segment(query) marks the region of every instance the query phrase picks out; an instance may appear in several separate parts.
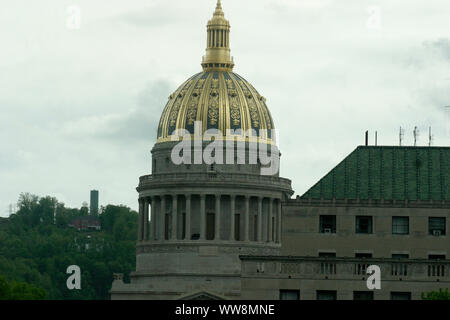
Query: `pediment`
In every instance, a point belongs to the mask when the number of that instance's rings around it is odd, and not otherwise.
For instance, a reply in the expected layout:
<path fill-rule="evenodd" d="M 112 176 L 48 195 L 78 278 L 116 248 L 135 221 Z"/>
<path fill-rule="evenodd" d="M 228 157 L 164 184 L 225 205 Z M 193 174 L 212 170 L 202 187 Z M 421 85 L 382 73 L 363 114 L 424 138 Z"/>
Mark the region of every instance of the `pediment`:
<path fill-rule="evenodd" d="M 200 292 L 191 293 L 182 297 L 178 299 L 180 300 L 226 300 L 225 298 L 216 294 L 211 293 L 206 291 L 198 291 Z"/>

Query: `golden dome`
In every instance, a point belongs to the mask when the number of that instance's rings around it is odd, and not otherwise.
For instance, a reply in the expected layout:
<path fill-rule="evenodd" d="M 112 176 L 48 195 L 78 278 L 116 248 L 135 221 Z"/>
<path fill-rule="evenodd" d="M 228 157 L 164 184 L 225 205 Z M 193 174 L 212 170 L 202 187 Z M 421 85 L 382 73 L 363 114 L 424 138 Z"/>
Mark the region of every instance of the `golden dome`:
<path fill-rule="evenodd" d="M 206 55 L 202 61 L 203 72 L 195 75 L 182 84 L 170 97 L 160 119 L 157 135 L 157 143 L 171 141 L 177 130 L 184 129 L 194 135 L 195 122 L 202 122 L 202 134 L 208 129 L 218 129 L 225 136 L 229 130 L 241 131 L 241 135 L 245 140 L 245 133 L 254 129 L 253 137 L 258 138 L 259 142 L 274 143 L 271 130 L 275 128 L 272 118 L 266 105 L 266 101 L 248 81 L 232 71 L 234 64 L 233 60 L 230 56 L 229 41 L 230 24 L 224 17 L 220 0 L 219 0 L 213 17 L 208 23 L 208 31 Z"/>

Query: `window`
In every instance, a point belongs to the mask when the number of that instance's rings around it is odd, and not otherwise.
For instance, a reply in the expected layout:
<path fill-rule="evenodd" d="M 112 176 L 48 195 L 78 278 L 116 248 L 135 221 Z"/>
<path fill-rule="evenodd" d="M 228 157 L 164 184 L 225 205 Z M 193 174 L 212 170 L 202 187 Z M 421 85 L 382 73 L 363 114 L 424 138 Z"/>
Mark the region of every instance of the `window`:
<path fill-rule="evenodd" d="M 207 217 L 206 226 L 207 227 L 206 234 L 206 240 L 214 240 L 215 236 L 215 214 L 213 213 L 207 213 L 206 219 Z"/>
<path fill-rule="evenodd" d="M 337 300 L 337 292 L 335 291 L 317 291 L 317 300 Z"/>
<path fill-rule="evenodd" d="M 446 234 L 446 218 L 444 217 L 429 217 L 429 234 L 432 235 L 437 236 L 441 236 Z"/>
<path fill-rule="evenodd" d="M 300 298 L 300 291 L 298 290 L 280 290 L 280 300 L 299 300 Z"/>
<path fill-rule="evenodd" d="M 171 222 L 171 215 L 169 214 L 165 214 L 165 227 L 164 232 L 165 236 L 164 238 L 165 240 L 169 240 L 170 236 Z"/>
<path fill-rule="evenodd" d="M 372 217 L 370 216 L 357 216 L 356 219 L 356 233 L 361 234 L 372 234 Z"/>
<path fill-rule="evenodd" d="M 406 235 L 409 234 L 409 217 L 393 217 L 392 220 L 392 234 Z"/>
<path fill-rule="evenodd" d="M 409 254 L 392 254 L 392 259 L 407 259 L 409 258 Z"/>
<path fill-rule="evenodd" d="M 200 234 L 196 233 L 191 235 L 191 240 L 199 240 L 200 238 Z"/>
<path fill-rule="evenodd" d="M 374 300 L 374 292 L 372 291 L 354 291 L 353 294 L 353 300 L 358 300 L 356 301 L 365 300 Z"/>
<path fill-rule="evenodd" d="M 186 237 L 186 214 L 184 211 L 182 214 L 182 235 L 181 239 L 185 239 Z"/>
<path fill-rule="evenodd" d="M 241 237 L 240 236 L 240 214 L 235 214 L 235 239 L 236 241 L 240 241 Z"/>
<path fill-rule="evenodd" d="M 326 257 L 331 258 L 336 257 L 336 253 L 332 252 L 319 252 L 319 257 L 324 257 L 328 258 Z"/>
<path fill-rule="evenodd" d="M 322 233 L 336 233 L 336 216 L 334 215 L 321 215 L 320 217 L 319 232 Z"/>
<path fill-rule="evenodd" d="M 411 300 L 411 293 L 409 292 L 391 292 L 391 300 Z"/>
<path fill-rule="evenodd" d="M 430 260 L 445 260 L 446 258 L 446 256 L 444 255 L 440 255 L 432 254 L 434 255 L 429 255 L 428 258 Z"/>

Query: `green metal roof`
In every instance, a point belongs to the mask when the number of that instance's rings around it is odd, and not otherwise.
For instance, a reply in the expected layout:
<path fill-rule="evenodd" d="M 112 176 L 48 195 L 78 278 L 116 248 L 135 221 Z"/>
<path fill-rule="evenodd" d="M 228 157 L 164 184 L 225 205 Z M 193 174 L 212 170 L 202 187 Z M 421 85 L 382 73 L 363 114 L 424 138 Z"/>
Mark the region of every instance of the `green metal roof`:
<path fill-rule="evenodd" d="M 301 197 L 305 199 L 346 199 L 425 200 L 450 200 L 450 147 L 406 147 L 384 146 L 360 146 L 347 157 Z"/>

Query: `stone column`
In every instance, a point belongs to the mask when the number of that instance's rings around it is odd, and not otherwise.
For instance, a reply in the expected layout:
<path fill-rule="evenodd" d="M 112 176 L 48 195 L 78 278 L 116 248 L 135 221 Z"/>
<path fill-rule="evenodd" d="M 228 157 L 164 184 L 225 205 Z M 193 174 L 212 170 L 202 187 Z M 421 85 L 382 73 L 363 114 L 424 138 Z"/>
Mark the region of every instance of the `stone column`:
<path fill-rule="evenodd" d="M 272 242 L 273 240 L 273 232 L 272 234 L 273 226 L 272 220 L 273 216 L 273 199 L 271 198 L 269 198 L 269 204 L 268 221 L 268 242 Z"/>
<path fill-rule="evenodd" d="M 185 240 L 190 240 L 191 238 L 191 195 L 189 194 L 187 195 L 186 196 L 186 214 L 185 233 Z"/>
<path fill-rule="evenodd" d="M 262 241 L 262 203 L 263 199 L 262 197 L 258 197 L 258 213 L 257 217 L 258 221 L 257 222 L 257 241 L 260 242 Z"/>
<path fill-rule="evenodd" d="M 143 223 L 144 207 L 144 203 L 142 199 L 139 199 L 139 212 L 138 229 L 138 241 L 142 241 L 143 227 Z"/>
<path fill-rule="evenodd" d="M 178 202 L 178 196 L 176 195 L 172 195 L 172 224 L 171 239 L 173 240 L 177 240 L 177 226 L 178 210 L 177 206 Z"/>
<path fill-rule="evenodd" d="M 278 217 L 277 239 L 277 243 L 281 243 L 282 235 L 282 212 L 281 199 L 278 199 L 278 214 L 277 219 Z"/>
<path fill-rule="evenodd" d="M 165 225 L 166 205 L 166 199 L 165 195 L 162 195 L 161 198 L 161 206 L 159 214 L 159 240 L 161 241 L 165 240 Z"/>
<path fill-rule="evenodd" d="M 249 196 L 245 196 L 245 223 L 244 236 L 244 240 L 245 242 L 249 242 L 249 226 L 250 228 L 249 221 L 249 201 L 250 197 Z"/>
<path fill-rule="evenodd" d="M 230 235 L 230 241 L 235 241 L 235 195 L 231 195 L 230 198 L 231 213 L 230 222 L 230 228 L 231 226 Z"/>
<path fill-rule="evenodd" d="M 206 238 L 206 203 L 205 205 L 206 196 L 204 195 L 200 195 L 200 240 L 205 240 Z"/>
<path fill-rule="evenodd" d="M 148 230 L 149 212 L 149 200 L 150 199 L 146 198 L 144 200 L 144 208 L 143 233 L 143 240 L 146 241 L 148 240 Z"/>
<path fill-rule="evenodd" d="M 156 240 L 157 228 L 156 226 L 157 224 L 156 210 L 157 204 L 157 198 L 154 196 L 152 196 L 151 199 L 151 233 L 150 240 Z"/>
<path fill-rule="evenodd" d="M 213 240 L 220 240 L 220 229 L 221 219 L 220 220 L 221 211 L 220 213 L 221 196 L 220 194 L 216 194 L 215 197 L 215 239 Z"/>

